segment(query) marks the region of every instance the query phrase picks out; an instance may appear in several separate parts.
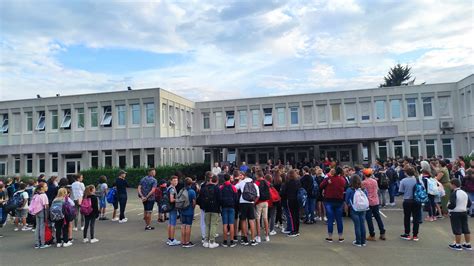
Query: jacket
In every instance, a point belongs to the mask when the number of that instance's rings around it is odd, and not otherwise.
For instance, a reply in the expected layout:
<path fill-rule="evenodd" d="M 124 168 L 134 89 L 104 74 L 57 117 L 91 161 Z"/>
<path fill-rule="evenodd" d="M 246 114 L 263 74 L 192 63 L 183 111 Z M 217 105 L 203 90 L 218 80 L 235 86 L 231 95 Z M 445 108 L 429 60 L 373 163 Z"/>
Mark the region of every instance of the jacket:
<path fill-rule="evenodd" d="M 320 189 L 323 190 L 324 200 L 324 201 L 335 202 L 343 202 L 344 200 L 344 193 L 346 185 L 346 179 L 342 176 L 333 176 L 327 178 L 323 180 L 320 186 Z"/>

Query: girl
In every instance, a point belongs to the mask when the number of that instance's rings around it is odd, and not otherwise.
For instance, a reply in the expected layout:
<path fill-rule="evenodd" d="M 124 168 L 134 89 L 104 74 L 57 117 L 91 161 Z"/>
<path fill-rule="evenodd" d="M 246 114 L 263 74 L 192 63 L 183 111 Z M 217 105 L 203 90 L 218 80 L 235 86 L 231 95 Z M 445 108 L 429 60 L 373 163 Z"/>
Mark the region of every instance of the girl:
<path fill-rule="evenodd" d="M 339 238 L 340 243 L 344 242 L 343 233 L 343 226 L 342 217 L 344 197 L 344 193 L 346 185 L 346 180 L 343 176 L 343 171 L 341 167 L 337 167 L 331 170 L 327 178 L 323 180 L 320 186 L 320 189 L 323 190 L 324 198 L 324 204 L 327 215 L 327 220 L 328 236 L 326 239 L 327 242 L 332 243 L 333 241 L 332 237 L 333 233 L 333 224 L 334 220 L 336 220 Z"/>
<path fill-rule="evenodd" d="M 366 211 L 356 211 L 353 207 L 352 209 L 354 195 L 357 190 L 361 189 L 362 185 L 360 178 L 358 175 L 355 174 L 351 176 L 351 185 L 346 192 L 345 199 L 346 204 L 351 208 L 350 215 L 352 220 L 354 224 L 354 228 L 356 239 L 352 244 L 359 247 L 366 246 L 366 233 L 364 221 L 365 221 Z M 367 192 L 364 188 L 364 192 L 367 196 Z"/>
<path fill-rule="evenodd" d="M 298 190 L 302 187 L 297 173 L 295 170 L 290 170 L 288 174 L 288 179 L 281 191 L 282 198 L 286 199 L 286 202 L 291 226 L 290 230 L 289 237 L 295 237 L 299 236 L 299 226 L 300 222 L 299 215 L 299 204 L 297 198 Z"/>
<path fill-rule="evenodd" d="M 98 239 L 94 237 L 95 222 L 99 215 L 98 200 L 96 195 L 95 194 L 95 189 L 94 185 L 90 185 L 86 187 L 85 192 L 83 198 L 83 203 L 85 199 L 90 199 L 92 210 L 93 211 L 89 214 L 84 216 L 85 220 L 85 224 L 83 234 L 83 243 L 85 243 L 89 242 L 89 239 L 87 237 L 87 232 L 90 226 L 90 244 L 91 243 L 95 243 L 99 241 Z"/>
<path fill-rule="evenodd" d="M 45 223 L 48 219 L 47 215 L 49 210 L 48 198 L 46 194 L 48 187 L 45 182 L 40 182 L 35 190 L 35 194 L 32 199 L 30 207 L 30 211 L 36 209 L 36 222 L 35 239 L 36 245 L 35 243 L 35 248 L 42 248 L 40 249 L 51 247 L 45 243 Z"/>
<path fill-rule="evenodd" d="M 97 196 L 99 200 L 100 213 L 99 217 L 100 216 L 99 220 L 108 220 L 105 215 L 106 209 L 106 197 L 108 192 L 107 177 L 103 175 L 99 177 L 99 184 L 97 187 Z"/>
<path fill-rule="evenodd" d="M 59 221 L 55 222 L 57 245 L 58 248 L 63 247 L 68 247 L 72 245 L 72 241 L 69 241 L 68 233 L 69 223 L 66 219 L 61 220 L 63 221 Z M 51 205 L 60 204 L 62 207 L 67 199 L 68 200 L 67 196 L 68 192 L 66 188 L 60 188 L 57 193 L 57 197 L 53 200 Z M 74 206 L 74 203 L 71 199 L 70 205 Z"/>

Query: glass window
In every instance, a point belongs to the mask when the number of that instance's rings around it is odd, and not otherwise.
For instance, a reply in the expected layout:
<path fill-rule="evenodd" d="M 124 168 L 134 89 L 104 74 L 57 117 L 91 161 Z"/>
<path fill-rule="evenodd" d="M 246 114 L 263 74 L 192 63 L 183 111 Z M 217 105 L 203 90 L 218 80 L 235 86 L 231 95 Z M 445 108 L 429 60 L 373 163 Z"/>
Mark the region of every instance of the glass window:
<path fill-rule="evenodd" d="M 50 112 L 51 116 L 51 129 L 53 130 L 57 130 L 59 125 L 58 124 L 58 112 L 57 110 L 53 110 Z"/>
<path fill-rule="evenodd" d="M 126 126 L 126 106 L 124 105 L 117 105 L 116 108 L 117 112 L 118 126 Z"/>
<path fill-rule="evenodd" d="M 111 168 L 112 166 L 112 152 L 110 151 L 104 151 L 104 166 L 107 168 Z"/>
<path fill-rule="evenodd" d="M 191 129 L 192 127 L 192 118 L 193 114 L 189 111 L 187 111 L 186 116 L 187 114 L 186 125 L 188 129 Z"/>
<path fill-rule="evenodd" d="M 111 106 L 107 106 L 103 107 L 104 111 L 103 112 L 102 120 L 100 125 L 106 127 L 104 126 L 110 127 L 112 124 L 112 110 Z"/>
<path fill-rule="evenodd" d="M 234 128 L 235 126 L 235 124 L 234 111 L 227 111 L 226 114 L 226 128 Z"/>
<path fill-rule="evenodd" d="M 438 100 L 439 103 L 439 107 L 438 112 L 440 117 L 450 117 L 450 97 L 439 97 Z"/>
<path fill-rule="evenodd" d="M 155 165 L 155 163 L 154 154 L 147 154 L 147 166 L 150 167 L 154 167 Z"/>
<path fill-rule="evenodd" d="M 2 119 L 3 117 L 2 122 L 0 126 L 0 132 L 3 133 L 8 133 L 8 122 L 9 122 L 8 118 L 8 114 L 3 114 Z"/>
<path fill-rule="evenodd" d="M 370 102 L 362 102 L 360 103 L 361 115 L 361 121 L 368 121 L 370 120 L 371 112 L 371 107 Z"/>
<path fill-rule="evenodd" d="M 253 128 L 259 127 L 259 110 L 252 110 L 252 127 L 255 127 Z"/>
<path fill-rule="evenodd" d="M 132 167 L 135 168 L 139 168 L 140 166 L 140 155 L 138 154 L 136 154 L 132 156 Z"/>
<path fill-rule="evenodd" d="M 123 169 L 126 168 L 126 156 L 124 155 L 119 155 L 118 160 L 119 158 L 119 168 Z"/>
<path fill-rule="evenodd" d="M 33 163 L 32 154 L 29 154 L 25 157 L 27 157 L 26 164 L 26 172 L 30 174 L 32 173 L 33 169 Z"/>
<path fill-rule="evenodd" d="M 40 158 L 39 160 L 38 158 L 38 169 L 40 173 L 44 173 L 45 171 L 45 160 L 44 158 Z"/>
<path fill-rule="evenodd" d="M 417 116 L 416 113 L 416 99 L 414 98 L 409 98 L 411 99 L 406 99 L 407 105 L 407 117 L 409 118 L 413 118 Z"/>
<path fill-rule="evenodd" d="M 312 108 L 314 107 L 310 106 L 304 106 L 303 108 L 304 124 L 307 125 L 312 124 L 313 122 L 313 117 L 312 119 L 313 113 Z"/>
<path fill-rule="evenodd" d="M 378 155 L 380 159 L 385 161 L 386 160 L 388 156 L 388 152 L 387 143 L 386 141 L 379 141 L 378 144 L 378 148 L 379 152 Z"/>
<path fill-rule="evenodd" d="M 263 108 L 264 114 L 264 126 L 269 126 L 273 125 L 272 114 L 272 108 L 265 108 L 264 110 Z"/>
<path fill-rule="evenodd" d="M 411 140 L 409 141 L 410 147 L 410 153 L 411 157 L 418 158 L 419 156 L 419 141 L 417 140 Z"/>
<path fill-rule="evenodd" d="M 21 133 L 21 126 L 22 122 L 21 115 L 20 113 L 13 113 L 13 118 L 10 123 L 14 124 L 13 125 L 13 132 L 16 133 Z M 8 123 L 7 125 L 7 132 L 8 130 Z M 6 131 L 5 133 L 7 133 Z"/>
<path fill-rule="evenodd" d="M 140 105 L 138 104 L 132 104 L 131 107 L 132 125 L 140 125 L 141 123 Z"/>
<path fill-rule="evenodd" d="M 57 173 L 58 171 L 58 153 L 52 153 L 51 156 L 51 160 L 52 172 Z"/>
<path fill-rule="evenodd" d="M 31 132 L 33 129 L 33 113 L 31 112 L 27 112 L 25 113 L 26 117 L 26 128 L 27 132 Z"/>
<path fill-rule="evenodd" d="M 203 119 L 203 129 L 209 129 L 210 127 L 210 120 L 209 113 L 202 113 Z"/>
<path fill-rule="evenodd" d="M 339 122 L 341 121 L 340 110 L 340 104 L 333 104 L 331 105 L 332 121 L 335 122 Z"/>
<path fill-rule="evenodd" d="M 431 158 L 436 156 L 436 140 L 432 139 L 427 139 L 426 141 L 425 139 L 426 145 L 426 152 L 427 158 Z"/>
<path fill-rule="evenodd" d="M 215 119 L 215 128 L 218 129 L 223 129 L 223 123 L 222 116 L 222 112 L 216 112 L 214 113 Z"/>
<path fill-rule="evenodd" d="M 452 140 L 450 139 L 442 139 L 443 155 L 444 158 L 453 158 L 452 155 L 453 154 L 452 147 Z"/>
<path fill-rule="evenodd" d="M 377 120 L 384 120 L 385 118 L 385 101 L 375 101 L 376 117 Z"/>
<path fill-rule="evenodd" d="M 290 121 L 291 125 L 298 125 L 299 123 L 299 108 L 297 107 L 290 107 Z"/>
<path fill-rule="evenodd" d="M 356 119 L 356 105 L 353 103 L 349 103 L 345 104 L 346 121 L 351 122 L 355 121 Z"/>
<path fill-rule="evenodd" d="M 166 104 L 162 104 L 162 108 L 161 113 L 162 111 L 161 115 L 162 113 L 162 124 L 165 125 L 166 119 Z"/>
<path fill-rule="evenodd" d="M 4 162 L 0 162 L 0 176 L 5 176 L 6 174 L 6 170 L 7 166 L 6 168 L 6 163 Z"/>
<path fill-rule="evenodd" d="M 76 108 L 77 116 L 77 128 L 84 128 L 84 109 L 82 108 L 78 108 L 77 110 Z"/>
<path fill-rule="evenodd" d="M 432 98 L 430 97 L 426 97 L 424 98 L 423 99 L 423 111 L 424 117 L 431 117 L 433 116 L 432 103 Z"/>
<path fill-rule="evenodd" d="M 401 101 L 397 99 L 398 100 L 391 100 L 391 118 L 394 119 L 400 119 L 401 117 Z"/>
<path fill-rule="evenodd" d="M 20 172 L 20 164 L 21 160 L 20 156 L 15 156 L 14 166 L 15 174 L 19 174 Z"/>
<path fill-rule="evenodd" d="M 247 121 L 247 111 L 243 110 L 241 111 L 239 111 L 239 123 L 240 127 L 247 127 L 248 122 Z"/>
<path fill-rule="evenodd" d="M 65 110 L 64 109 L 64 114 L 62 122 L 60 127 L 63 129 L 70 129 L 71 125 L 71 113 L 69 109 Z"/>
<path fill-rule="evenodd" d="M 38 118 L 39 116 L 35 130 L 40 131 L 44 131 L 45 129 L 45 113 L 44 111 L 40 111 L 39 113 L 38 111 Z"/>
<path fill-rule="evenodd" d="M 393 142 L 394 148 L 394 153 L 396 158 L 402 158 L 404 155 L 404 150 L 403 141 L 395 141 Z"/>
<path fill-rule="evenodd" d="M 277 113 L 277 118 L 278 126 L 284 126 L 286 125 L 285 116 L 285 108 L 284 108 L 281 107 L 276 109 Z"/>
<path fill-rule="evenodd" d="M 97 151 L 93 151 L 90 153 L 91 163 L 91 167 L 94 168 L 98 168 L 99 166 L 98 153 Z"/>
<path fill-rule="evenodd" d="M 173 106 L 169 106 L 168 110 L 169 114 L 169 124 L 170 126 L 174 126 L 176 124 L 175 119 L 175 114 Z"/>
<path fill-rule="evenodd" d="M 155 119 L 155 107 L 154 103 L 147 103 L 146 105 L 145 103 L 146 117 L 146 123 L 149 124 L 153 124 Z"/>
<path fill-rule="evenodd" d="M 318 123 L 325 123 L 327 122 L 326 105 L 318 105 L 317 107 L 318 119 Z"/>

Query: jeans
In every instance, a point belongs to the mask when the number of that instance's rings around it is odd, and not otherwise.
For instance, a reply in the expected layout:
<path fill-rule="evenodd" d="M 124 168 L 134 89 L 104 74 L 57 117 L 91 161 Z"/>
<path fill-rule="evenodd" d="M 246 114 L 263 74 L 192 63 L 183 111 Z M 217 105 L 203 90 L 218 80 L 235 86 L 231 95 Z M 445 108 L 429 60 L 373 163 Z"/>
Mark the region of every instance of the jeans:
<path fill-rule="evenodd" d="M 35 239 L 36 245 L 40 246 L 45 244 L 45 209 L 37 214 L 36 215 L 36 222 Z"/>
<path fill-rule="evenodd" d="M 342 235 L 343 231 L 343 223 L 342 218 L 343 206 L 343 202 L 329 202 L 325 201 L 324 204 L 326 210 L 327 220 L 327 229 L 329 234 L 333 234 L 333 226 L 334 220 L 336 220 L 338 232 L 339 235 Z"/>
<path fill-rule="evenodd" d="M 95 215 L 91 215 L 89 216 L 85 216 L 85 224 L 83 233 L 83 237 L 84 239 L 87 238 L 87 232 L 90 225 L 90 239 L 94 239 L 95 223 L 96 219 Z"/>
<path fill-rule="evenodd" d="M 80 211 L 80 206 L 78 202 L 79 201 L 75 201 L 75 206 L 77 215 L 76 216 L 74 219 L 74 227 L 77 228 L 78 226 L 78 222 L 80 216 L 80 225 L 81 227 L 84 226 L 84 216 Z"/>
<path fill-rule="evenodd" d="M 3 207 L 0 207 L 0 225 L 3 225 L 5 222 L 7 218 L 8 214 L 5 212 Z"/>
<path fill-rule="evenodd" d="M 365 211 L 355 211 L 353 210 L 350 212 L 351 218 L 354 224 L 354 228 L 356 239 L 356 244 L 365 244 L 366 242 L 366 233 L 364 221 L 365 221 L 366 213 Z"/>
<path fill-rule="evenodd" d="M 387 189 L 379 189 L 378 192 L 378 194 L 380 201 L 381 206 L 386 206 L 386 199 Z"/>
<path fill-rule="evenodd" d="M 308 198 L 307 201 L 307 203 L 305 207 L 306 222 L 314 221 L 315 217 L 315 211 L 316 199 L 310 198 Z"/>
<path fill-rule="evenodd" d="M 374 217 L 378 225 L 380 232 L 381 235 L 385 234 L 385 231 L 383 222 L 380 216 L 379 207 L 379 205 L 374 205 L 376 206 L 369 206 L 369 210 L 366 213 L 366 217 L 369 233 L 371 237 L 375 236 L 375 231 L 372 219 L 372 215 Z"/>
<path fill-rule="evenodd" d="M 205 215 L 205 211 L 201 209 L 200 221 L 201 235 L 202 239 L 205 239 L 206 237 L 206 230 Z"/>
<path fill-rule="evenodd" d="M 428 213 L 429 217 L 431 217 L 435 216 L 436 210 L 436 206 L 435 197 L 437 196 L 428 194 L 428 198 L 429 202 L 425 204 L 428 204 Z"/>
<path fill-rule="evenodd" d="M 217 231 L 217 227 L 219 222 L 219 215 L 218 213 L 206 212 L 205 215 L 205 221 L 207 234 L 206 236 L 206 240 L 211 242 L 215 242 L 215 236 Z"/>
<path fill-rule="evenodd" d="M 395 201 L 395 197 L 397 193 L 398 189 L 397 191 L 397 183 L 395 182 L 391 183 L 390 182 L 389 189 L 389 199 L 390 203 L 394 203 Z"/>
<path fill-rule="evenodd" d="M 470 211 L 469 209 L 468 212 L 470 215 L 474 215 L 474 192 L 468 192 L 467 195 L 468 193 L 468 197 L 472 204 L 471 205 Z"/>
<path fill-rule="evenodd" d="M 281 200 L 280 202 L 274 203 L 275 209 L 276 207 L 276 212 L 275 223 L 278 223 L 283 224 L 282 213 L 282 207 Z"/>
<path fill-rule="evenodd" d="M 286 219 L 286 231 L 291 232 L 292 228 L 291 223 L 290 212 L 288 206 L 288 205 L 286 202 L 283 208 Z"/>
<path fill-rule="evenodd" d="M 127 195 L 125 194 L 118 194 L 118 197 L 117 197 L 120 208 L 120 211 L 119 220 L 121 220 L 125 219 L 125 211 L 127 200 Z"/>
<path fill-rule="evenodd" d="M 56 231 L 56 239 L 58 244 L 65 243 L 69 242 L 68 241 L 68 232 L 69 222 L 59 221 L 58 221 L 54 223 L 54 224 Z"/>
<path fill-rule="evenodd" d="M 297 200 L 288 200 L 288 206 L 290 218 L 290 220 L 291 230 L 290 228 L 291 233 L 299 233 L 300 220 L 299 213 L 299 205 Z"/>
<path fill-rule="evenodd" d="M 418 203 L 413 200 L 405 200 L 403 203 L 404 220 L 404 224 L 405 234 L 410 234 L 410 217 L 413 217 L 413 236 L 417 236 L 419 231 L 419 222 L 421 215 L 420 213 L 421 209 L 421 204 Z"/>
<path fill-rule="evenodd" d="M 269 208 L 268 212 L 269 228 L 270 232 L 273 231 L 274 231 L 276 216 L 276 208 L 277 207 L 273 206 Z"/>

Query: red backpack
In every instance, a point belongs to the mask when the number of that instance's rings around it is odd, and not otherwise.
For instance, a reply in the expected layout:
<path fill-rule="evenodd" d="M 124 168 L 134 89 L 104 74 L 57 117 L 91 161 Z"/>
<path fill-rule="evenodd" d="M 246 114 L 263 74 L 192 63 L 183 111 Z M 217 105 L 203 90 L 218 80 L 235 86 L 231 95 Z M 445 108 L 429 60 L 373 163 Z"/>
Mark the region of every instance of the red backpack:
<path fill-rule="evenodd" d="M 93 210 L 90 198 L 84 198 L 81 204 L 80 211 L 83 215 L 87 216 L 91 214 Z"/>
<path fill-rule="evenodd" d="M 279 202 L 281 201 L 281 198 L 279 193 L 272 185 L 270 188 L 270 198 L 272 203 Z"/>

